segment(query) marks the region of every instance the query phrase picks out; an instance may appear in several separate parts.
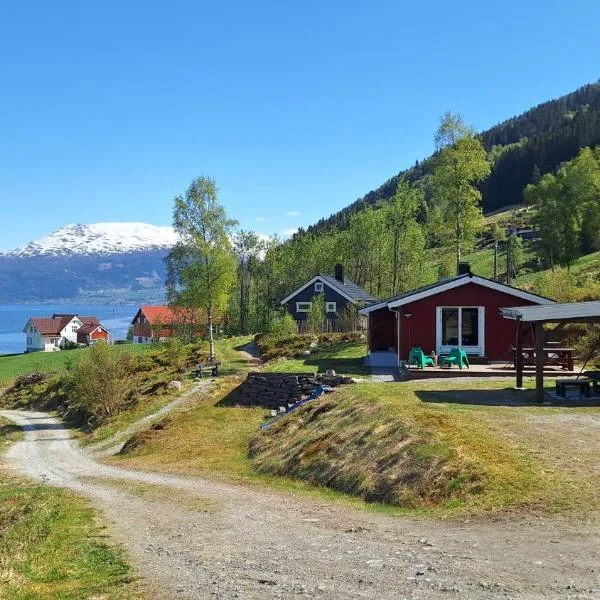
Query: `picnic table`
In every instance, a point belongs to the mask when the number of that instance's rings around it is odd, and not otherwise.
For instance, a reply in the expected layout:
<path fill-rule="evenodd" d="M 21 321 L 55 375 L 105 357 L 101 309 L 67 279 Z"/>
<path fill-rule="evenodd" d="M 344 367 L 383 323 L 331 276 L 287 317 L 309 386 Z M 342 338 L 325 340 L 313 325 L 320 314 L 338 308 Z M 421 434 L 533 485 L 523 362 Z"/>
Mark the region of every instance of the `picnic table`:
<path fill-rule="evenodd" d="M 574 357 L 575 349 L 567 347 L 549 346 L 543 348 L 543 361 L 544 365 L 559 365 L 565 370 L 574 370 Z M 535 348 L 531 347 L 522 347 L 522 355 L 523 365 L 535 365 Z M 516 360 L 516 349 L 513 345 L 512 349 L 513 353 L 513 360 Z"/>

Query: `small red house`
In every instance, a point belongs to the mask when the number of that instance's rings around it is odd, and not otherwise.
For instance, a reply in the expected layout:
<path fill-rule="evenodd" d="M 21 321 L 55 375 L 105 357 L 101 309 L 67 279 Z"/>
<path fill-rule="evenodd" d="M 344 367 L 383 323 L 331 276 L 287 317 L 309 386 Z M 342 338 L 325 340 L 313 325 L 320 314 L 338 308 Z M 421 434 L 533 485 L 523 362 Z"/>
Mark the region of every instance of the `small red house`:
<path fill-rule="evenodd" d="M 158 306 L 141 306 L 131 323 L 133 330 L 133 343 L 151 343 L 155 341 L 164 341 L 176 335 L 178 329 L 188 329 L 196 335 L 201 335 L 204 321 L 203 312 L 199 309 L 172 308 L 168 306 L 162 305 Z"/>
<path fill-rule="evenodd" d="M 448 354 L 453 347 L 459 346 L 469 354 L 490 361 L 504 361 L 510 358 L 516 335 L 515 327 L 504 319 L 498 309 L 505 307 L 550 304 L 553 300 L 485 278 L 466 273 L 397 296 L 365 307 L 360 312 L 368 318 L 368 347 L 371 365 L 391 366 L 407 359 L 411 347 L 420 346 L 426 354 Z"/>
<path fill-rule="evenodd" d="M 87 345 L 91 345 L 99 341 L 109 343 L 109 332 L 100 322 L 96 317 L 78 317 L 84 323 L 77 331 L 77 343 Z"/>

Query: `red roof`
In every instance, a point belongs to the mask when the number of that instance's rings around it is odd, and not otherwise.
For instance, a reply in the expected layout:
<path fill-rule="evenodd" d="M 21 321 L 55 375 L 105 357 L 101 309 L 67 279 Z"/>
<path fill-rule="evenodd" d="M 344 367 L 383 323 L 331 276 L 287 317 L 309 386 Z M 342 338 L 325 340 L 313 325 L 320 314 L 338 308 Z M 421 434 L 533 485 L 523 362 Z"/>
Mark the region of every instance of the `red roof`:
<path fill-rule="evenodd" d="M 38 331 L 43 335 L 58 335 L 66 326 L 73 319 L 74 315 L 55 315 L 50 318 L 41 318 L 35 317 L 31 319 L 31 321 Z"/>
<path fill-rule="evenodd" d="M 156 322 L 169 323 L 173 322 L 174 318 L 174 311 L 170 307 L 166 306 L 142 306 L 141 309 L 142 312 L 146 318 L 151 324 L 155 324 Z"/>
<path fill-rule="evenodd" d="M 96 327 L 100 325 L 100 321 L 97 317 L 93 316 L 81 316 L 77 315 L 78 319 L 83 322 L 84 326 L 88 326 L 92 325 Z"/>
<path fill-rule="evenodd" d="M 200 309 L 172 308 L 168 306 L 142 306 L 140 310 L 152 326 L 157 323 L 168 324 L 189 320 L 197 320 L 197 317 L 200 313 Z"/>
<path fill-rule="evenodd" d="M 56 313 L 51 317 L 32 317 L 30 320 L 41 335 L 59 335 L 64 328 L 76 317 L 83 322 L 84 327 L 91 326 L 92 330 L 99 326 L 100 322 L 97 317 L 82 317 L 72 314 L 60 314 Z"/>
<path fill-rule="evenodd" d="M 77 333 L 79 334 L 86 335 L 91 333 L 97 329 L 100 328 L 104 330 L 104 331 L 108 333 L 108 330 L 107 330 L 98 323 L 86 323 L 81 327 L 80 327 Z"/>

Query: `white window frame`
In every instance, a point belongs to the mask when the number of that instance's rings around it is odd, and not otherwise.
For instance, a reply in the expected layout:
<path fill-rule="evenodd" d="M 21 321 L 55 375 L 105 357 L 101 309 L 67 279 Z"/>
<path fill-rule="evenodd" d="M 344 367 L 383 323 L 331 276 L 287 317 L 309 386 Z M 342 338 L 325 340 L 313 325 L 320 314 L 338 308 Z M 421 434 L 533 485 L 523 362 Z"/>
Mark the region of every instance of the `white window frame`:
<path fill-rule="evenodd" d="M 324 290 L 324 286 L 323 282 L 318 282 L 315 282 L 314 287 L 315 292 L 320 293 L 322 293 Z"/>
<path fill-rule="evenodd" d="M 481 356 L 485 356 L 485 306 L 436 306 L 436 352 L 438 355 L 443 354 L 448 354 L 454 346 L 442 345 L 442 309 L 459 309 L 458 313 L 459 317 L 458 328 L 459 335 L 462 335 L 462 309 L 467 308 L 474 308 L 478 309 L 478 322 L 479 344 L 476 346 L 465 346 L 458 344 L 467 354 Z"/>
<path fill-rule="evenodd" d="M 331 312 L 336 313 L 337 311 L 337 303 L 335 302 L 326 302 L 326 311 L 327 313 Z"/>
<path fill-rule="evenodd" d="M 312 302 L 296 302 L 296 312 L 299 313 L 309 313 L 312 305 Z M 301 304 L 306 306 L 306 308 L 301 308 Z"/>

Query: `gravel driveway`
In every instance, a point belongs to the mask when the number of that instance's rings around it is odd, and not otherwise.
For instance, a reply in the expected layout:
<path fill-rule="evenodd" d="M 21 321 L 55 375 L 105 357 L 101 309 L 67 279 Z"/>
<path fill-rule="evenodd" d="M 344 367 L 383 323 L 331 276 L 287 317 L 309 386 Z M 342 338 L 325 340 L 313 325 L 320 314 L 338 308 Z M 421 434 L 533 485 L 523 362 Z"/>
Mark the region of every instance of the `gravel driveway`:
<path fill-rule="evenodd" d="M 111 535 L 125 547 L 146 586 L 150 598 L 267 600 L 273 598 L 365 599 L 500 598 L 530 599 L 539 598 L 600 598 L 600 532 L 599 525 L 556 518 L 519 517 L 490 520 L 420 520 L 367 513 L 290 494 L 199 478 L 187 478 L 135 471 L 103 465 L 81 450 L 61 423 L 44 413 L 0 410 L 0 415 L 14 420 L 26 430 L 25 440 L 11 446 L 6 458 L 10 467 L 35 478 L 44 478 L 52 485 L 68 487 L 90 499 L 102 512 Z M 137 495 L 109 482 L 114 480 L 171 486 L 174 501 Z M 217 509 L 205 511 L 176 500 L 178 495 L 199 495 Z"/>

